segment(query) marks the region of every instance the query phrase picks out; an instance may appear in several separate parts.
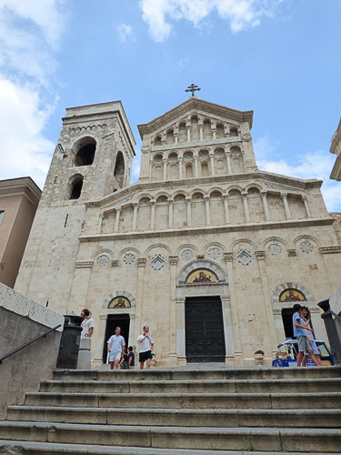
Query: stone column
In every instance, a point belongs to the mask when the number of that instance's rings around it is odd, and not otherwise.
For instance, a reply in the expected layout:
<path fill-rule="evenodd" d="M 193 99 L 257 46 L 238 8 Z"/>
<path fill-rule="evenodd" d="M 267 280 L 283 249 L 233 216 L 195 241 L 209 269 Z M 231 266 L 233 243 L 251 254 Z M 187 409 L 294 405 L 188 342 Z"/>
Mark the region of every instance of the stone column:
<path fill-rule="evenodd" d="M 223 194 L 224 209 L 225 215 L 225 222 L 226 224 L 230 224 L 229 206 L 228 205 L 228 196 L 227 194 Z"/>
<path fill-rule="evenodd" d="M 262 282 L 262 286 L 264 301 L 264 315 L 268 315 L 263 320 L 264 323 L 266 323 L 267 327 L 268 336 L 265 335 L 264 339 L 266 343 L 272 350 L 272 355 L 267 359 L 271 362 L 273 358 L 277 351 L 276 347 L 278 343 L 273 314 L 271 295 L 269 287 L 268 282 L 265 264 L 265 253 L 264 249 L 259 251 L 254 251 L 258 262 L 260 277 Z"/>
<path fill-rule="evenodd" d="M 178 260 L 178 256 L 169 256 L 170 270 L 170 294 L 169 317 L 169 356 L 170 366 L 177 366 L 177 338 L 176 303 L 176 275 Z"/>
<path fill-rule="evenodd" d="M 226 154 L 227 166 L 228 174 L 232 174 L 231 159 L 231 153 L 232 152 L 228 151 L 224 153 Z"/>
<path fill-rule="evenodd" d="M 173 226 L 173 199 L 168 199 L 168 207 L 169 211 L 168 216 L 168 228 L 170 228 L 170 230 Z"/>
<path fill-rule="evenodd" d="M 108 341 L 102 338 L 105 336 L 107 319 L 108 315 L 106 314 L 100 314 L 99 317 L 99 324 L 98 329 L 96 326 L 94 331 L 98 331 L 99 335 L 97 338 L 96 336 L 97 342 L 92 344 L 93 356 L 93 366 L 95 367 L 99 367 L 103 365 L 103 352 L 104 344 Z M 96 334 L 96 332 L 94 332 L 94 337 Z M 104 363 L 107 362 L 105 358 Z"/>
<path fill-rule="evenodd" d="M 216 140 L 216 127 L 214 123 L 214 127 L 212 124 L 211 129 L 213 137 L 213 140 Z"/>
<path fill-rule="evenodd" d="M 100 234 L 101 232 L 103 217 L 103 213 L 100 213 L 99 215 L 98 226 L 97 230 L 97 234 Z"/>
<path fill-rule="evenodd" d="M 144 288 L 144 276 L 145 268 L 147 260 L 146 258 L 138 258 L 137 261 L 138 272 L 137 275 L 137 284 L 136 307 L 136 326 L 138 331 L 143 328 L 142 327 L 142 323 L 143 325 L 142 318 L 143 316 L 142 311 L 142 307 Z"/>
<path fill-rule="evenodd" d="M 178 132 L 174 132 L 174 137 L 176 145 L 178 142 Z"/>
<path fill-rule="evenodd" d="M 187 214 L 187 226 L 190 227 L 191 227 L 191 197 L 186 197 Z"/>
<path fill-rule="evenodd" d="M 285 212 L 287 220 L 291 219 L 291 215 L 287 199 L 287 194 L 285 193 L 281 193 L 281 197 L 283 201 L 284 205 Z"/>
<path fill-rule="evenodd" d="M 243 193 L 242 196 L 244 209 L 245 217 L 246 222 L 248 223 L 250 222 L 250 218 L 248 205 L 247 198 L 247 193 Z"/>
<path fill-rule="evenodd" d="M 136 342 L 138 335 L 136 328 L 136 323 L 135 325 L 136 319 L 136 314 L 132 313 L 129 314 L 130 318 L 129 335 L 128 341 L 128 346 L 127 346 L 126 347 L 126 352 L 128 352 L 128 347 L 129 346 L 132 345 L 132 346 L 136 345 Z M 136 360 L 135 359 L 135 364 L 137 364 Z"/>
<path fill-rule="evenodd" d="M 266 192 L 262 192 L 261 195 L 263 203 L 263 205 L 265 216 L 266 221 L 269 221 L 270 219 L 269 209 L 267 199 L 267 194 Z"/>
<path fill-rule="evenodd" d="M 230 300 L 231 318 L 233 330 L 234 348 L 235 366 L 239 366 L 243 365 L 243 359 L 241 347 L 239 324 L 238 301 L 236 295 L 234 278 L 233 265 L 233 252 L 224 253 L 224 257 L 226 264 L 230 295 Z"/>
<path fill-rule="evenodd" d="M 181 157 L 178 158 L 179 166 L 179 179 L 183 179 L 183 158 Z"/>
<path fill-rule="evenodd" d="M 117 207 L 116 209 L 116 213 L 115 222 L 114 232 L 118 232 L 119 226 L 119 221 L 121 209 L 121 207 Z"/>
<path fill-rule="evenodd" d="M 190 125 L 186 125 L 187 133 L 187 142 L 190 142 L 191 140 L 191 127 Z"/>
<path fill-rule="evenodd" d="M 151 216 L 150 225 L 150 229 L 153 230 L 155 229 L 155 219 L 156 201 L 154 200 L 150 200 L 151 208 Z"/>
<path fill-rule="evenodd" d="M 194 162 L 195 166 L 194 167 L 195 177 L 198 178 L 199 176 L 199 159 L 197 155 L 194 155 Z"/>
<path fill-rule="evenodd" d="M 211 173 L 211 175 L 214 176 L 215 174 L 214 158 L 214 153 L 212 152 L 208 155 L 210 155 Z"/>
<path fill-rule="evenodd" d="M 206 222 L 206 226 L 210 226 L 211 225 L 210 212 L 210 198 L 207 194 L 205 197 L 204 195 L 205 204 L 205 208 Z"/>
<path fill-rule="evenodd" d="M 177 360 L 178 366 L 184 366 L 187 364 L 186 353 L 185 329 L 185 298 L 181 297 L 177 297 L 176 302 L 176 316 L 177 338 Z"/>
<path fill-rule="evenodd" d="M 234 366 L 234 346 L 233 327 L 231 311 L 231 304 L 229 296 L 221 296 L 222 305 L 223 311 L 224 329 L 225 341 L 225 353 L 226 351 L 225 363 L 230 366 Z"/>
<path fill-rule="evenodd" d="M 199 140 L 202 141 L 203 141 L 203 123 L 200 123 L 198 124 L 199 128 Z"/>
<path fill-rule="evenodd" d="M 136 231 L 137 225 L 137 217 L 138 207 L 138 203 L 133 203 L 133 216 L 132 231 Z"/>
<path fill-rule="evenodd" d="M 311 218 L 311 214 L 308 201 L 306 196 L 302 196 L 302 197 L 304 204 L 307 216 L 307 218 Z"/>
<path fill-rule="evenodd" d="M 149 161 L 149 179 L 151 182 L 152 178 L 152 173 L 153 161 L 151 158 Z"/>
<path fill-rule="evenodd" d="M 167 161 L 169 161 L 165 158 L 163 158 L 163 179 L 164 181 L 167 180 Z"/>

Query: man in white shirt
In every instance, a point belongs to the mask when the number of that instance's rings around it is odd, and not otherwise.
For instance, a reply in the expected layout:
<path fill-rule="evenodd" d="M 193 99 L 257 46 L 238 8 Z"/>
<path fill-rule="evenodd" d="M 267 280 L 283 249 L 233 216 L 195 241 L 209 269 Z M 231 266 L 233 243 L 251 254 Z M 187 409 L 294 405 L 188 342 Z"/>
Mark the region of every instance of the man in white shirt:
<path fill-rule="evenodd" d="M 81 326 L 83 329 L 81 333 L 81 338 L 91 338 L 94 328 L 94 321 L 90 316 L 90 311 L 87 309 L 83 309 L 81 313 L 81 317 L 83 317 L 83 322 L 82 320 Z"/>
<path fill-rule="evenodd" d="M 119 369 L 119 364 L 123 357 L 125 350 L 125 345 L 126 345 L 124 337 L 120 335 L 121 329 L 120 327 L 115 327 L 115 334 L 111 336 L 107 342 L 108 344 L 108 348 L 110 365 L 110 369 Z"/>
<path fill-rule="evenodd" d="M 152 354 L 151 352 L 154 347 L 153 341 L 149 334 L 149 326 L 144 326 L 143 329 L 143 335 L 140 335 L 137 340 L 140 345 L 140 351 L 139 355 L 140 369 L 144 369 L 144 363 L 146 360 L 147 364 L 147 369 L 150 369 L 150 366 L 152 358 Z"/>

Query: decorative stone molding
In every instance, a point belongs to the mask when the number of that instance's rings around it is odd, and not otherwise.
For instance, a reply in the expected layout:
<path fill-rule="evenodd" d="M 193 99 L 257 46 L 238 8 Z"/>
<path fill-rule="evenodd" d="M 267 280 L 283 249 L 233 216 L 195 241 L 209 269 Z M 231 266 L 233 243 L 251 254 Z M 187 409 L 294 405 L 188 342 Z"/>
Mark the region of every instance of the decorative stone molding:
<path fill-rule="evenodd" d="M 215 260 L 221 256 L 221 252 L 219 248 L 213 247 L 208 250 L 208 255 L 211 259 Z"/>
<path fill-rule="evenodd" d="M 239 263 L 240 262 L 243 266 L 247 266 L 251 262 L 254 257 L 249 251 L 244 248 L 243 248 L 237 255 L 236 257 Z"/>
<path fill-rule="evenodd" d="M 219 294 L 220 296 L 227 295 L 229 293 L 227 284 L 218 284 L 213 283 L 209 284 L 203 284 L 199 286 L 177 286 L 177 303 L 182 303 L 186 296 L 204 296 L 211 295 L 212 292 Z M 182 299 L 180 301 L 180 298 L 184 298 Z"/>
<path fill-rule="evenodd" d="M 126 265 L 131 265 L 135 262 L 136 258 L 136 256 L 132 253 L 126 253 L 124 256 L 123 260 Z"/>
<path fill-rule="evenodd" d="M 328 246 L 326 247 L 320 247 L 319 250 L 321 253 L 322 254 L 336 254 L 341 253 L 341 247 L 339 246 Z"/>
<path fill-rule="evenodd" d="M 279 255 L 282 251 L 282 247 L 278 244 L 274 244 L 276 243 L 269 245 L 268 250 L 271 254 L 271 255 L 275 256 Z"/>
<path fill-rule="evenodd" d="M 139 258 L 138 257 L 137 262 L 138 267 L 145 267 L 146 265 L 147 259 L 145 258 Z"/>
<path fill-rule="evenodd" d="M 296 255 L 296 249 L 288 249 L 288 257 L 295 257 Z"/>
<path fill-rule="evenodd" d="M 232 262 L 233 260 L 234 253 L 232 252 L 227 252 L 223 254 L 224 258 L 225 261 L 228 262 Z"/>
<path fill-rule="evenodd" d="M 257 250 L 259 251 L 255 251 L 255 253 L 257 260 L 264 260 L 266 255 L 265 251 L 263 250 Z"/>
<path fill-rule="evenodd" d="M 111 267 L 119 267 L 119 261 L 117 260 L 112 260 L 111 263 Z"/>
<path fill-rule="evenodd" d="M 153 270 L 159 270 L 166 264 L 166 260 L 163 258 L 161 254 L 156 254 L 150 262 L 151 266 L 155 269 Z"/>
<path fill-rule="evenodd" d="M 97 263 L 100 267 L 104 267 L 108 264 L 110 260 L 108 256 L 106 255 L 102 255 L 97 258 Z"/>
<path fill-rule="evenodd" d="M 182 259 L 186 261 L 187 261 L 191 260 L 194 256 L 194 252 L 190 249 L 186 248 L 188 249 L 183 250 L 181 254 Z"/>
<path fill-rule="evenodd" d="M 300 245 L 299 245 L 302 252 L 305 253 L 309 254 L 310 253 L 313 251 L 313 244 L 307 241 L 305 242 L 301 242 Z"/>
<path fill-rule="evenodd" d="M 169 262 L 171 266 L 176 266 L 178 264 L 178 260 L 179 260 L 178 256 L 169 256 Z"/>
<path fill-rule="evenodd" d="M 92 261 L 78 261 L 80 262 L 75 262 L 75 268 L 92 268 L 94 264 L 94 262 Z"/>

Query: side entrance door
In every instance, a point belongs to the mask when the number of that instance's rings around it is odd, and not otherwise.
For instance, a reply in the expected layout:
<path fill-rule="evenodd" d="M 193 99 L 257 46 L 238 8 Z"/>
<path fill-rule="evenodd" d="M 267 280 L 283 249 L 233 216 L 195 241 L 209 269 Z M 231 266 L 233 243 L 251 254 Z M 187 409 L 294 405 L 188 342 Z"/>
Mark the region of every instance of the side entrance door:
<path fill-rule="evenodd" d="M 129 314 L 120 314 L 116 315 L 108 315 L 105 338 L 104 340 L 103 359 L 103 363 L 106 363 L 107 359 L 107 342 L 110 337 L 115 334 L 115 329 L 118 325 L 121 329 L 121 334 L 124 338 L 126 343 L 126 353 L 128 349 L 128 344 L 127 346 L 129 335 L 130 318 Z"/>
<path fill-rule="evenodd" d="M 186 298 L 185 305 L 186 341 L 186 350 L 187 362 L 225 362 L 225 348 L 224 331 L 222 309 L 222 304 L 219 296 L 209 296 L 207 297 L 200 297 Z"/>

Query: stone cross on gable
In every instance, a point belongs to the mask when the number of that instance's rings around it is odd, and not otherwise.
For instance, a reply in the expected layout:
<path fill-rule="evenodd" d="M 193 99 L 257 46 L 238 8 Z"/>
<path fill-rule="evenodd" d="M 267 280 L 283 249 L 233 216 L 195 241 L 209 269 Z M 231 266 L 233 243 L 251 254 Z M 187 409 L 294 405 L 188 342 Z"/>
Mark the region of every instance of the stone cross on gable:
<path fill-rule="evenodd" d="M 184 91 L 188 92 L 192 92 L 192 96 L 194 96 L 194 92 L 196 91 L 200 91 L 202 89 L 198 87 L 198 86 L 193 83 Z"/>

